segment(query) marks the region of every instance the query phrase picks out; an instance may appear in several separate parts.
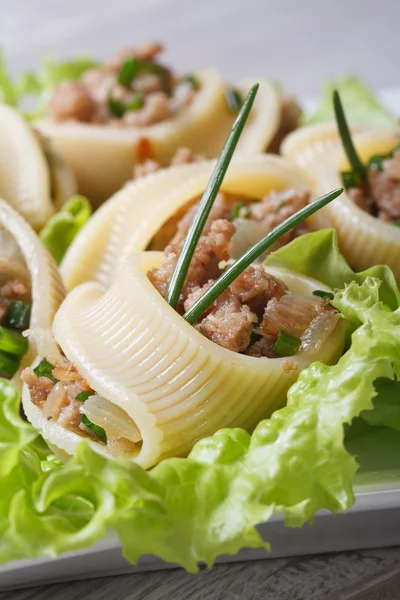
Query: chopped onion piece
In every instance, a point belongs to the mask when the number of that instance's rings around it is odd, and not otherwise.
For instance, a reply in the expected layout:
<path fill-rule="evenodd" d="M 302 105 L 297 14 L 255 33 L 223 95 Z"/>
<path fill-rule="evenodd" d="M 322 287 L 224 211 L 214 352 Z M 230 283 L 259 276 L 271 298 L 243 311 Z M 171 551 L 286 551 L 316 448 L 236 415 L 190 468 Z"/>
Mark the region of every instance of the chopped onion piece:
<path fill-rule="evenodd" d="M 37 328 L 24 331 L 22 335 L 31 339 L 35 344 L 37 352 L 40 357 L 45 358 L 52 364 L 56 366 L 63 366 L 65 362 L 56 342 L 50 330 L 45 328 Z"/>
<path fill-rule="evenodd" d="M 339 315 L 331 311 L 327 311 L 314 318 L 301 337 L 301 345 L 299 351 L 300 353 L 317 352 L 319 349 L 335 328 L 340 318 Z"/>
<path fill-rule="evenodd" d="M 88 398 L 82 406 L 80 412 L 86 415 L 90 421 L 102 427 L 106 433 L 108 440 L 112 441 L 124 438 L 136 443 L 142 440 L 140 431 L 134 422 L 124 410 L 100 396 L 95 394 Z"/>
<path fill-rule="evenodd" d="M 46 420 L 49 420 L 57 418 L 60 412 L 60 410 L 66 398 L 66 391 L 63 382 L 57 382 L 52 389 L 47 397 L 43 410 L 43 415 Z"/>
<path fill-rule="evenodd" d="M 233 219 L 233 223 L 236 227 L 236 231 L 231 240 L 230 255 L 234 258 L 238 258 L 243 255 L 246 251 L 265 235 L 269 231 L 269 227 L 264 223 L 250 219 L 242 218 Z"/>

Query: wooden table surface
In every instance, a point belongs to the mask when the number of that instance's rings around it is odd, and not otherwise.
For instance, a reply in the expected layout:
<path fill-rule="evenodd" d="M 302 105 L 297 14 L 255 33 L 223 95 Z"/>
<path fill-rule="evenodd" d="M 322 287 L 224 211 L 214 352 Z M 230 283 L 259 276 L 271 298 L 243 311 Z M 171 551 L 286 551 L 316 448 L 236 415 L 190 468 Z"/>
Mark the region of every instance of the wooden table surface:
<path fill-rule="evenodd" d="M 267 74 L 280 80 L 287 90 L 300 94 L 315 94 L 323 81 L 346 72 L 358 73 L 376 87 L 398 86 L 400 0 L 247 0 L 112 0 L 108 2 L 96 0 L 0 0 L 0 40 L 12 71 L 35 67 L 43 53 L 63 58 L 78 53 L 89 53 L 101 58 L 122 46 L 150 39 L 164 40 L 167 45 L 167 58 L 178 70 L 185 71 L 212 64 L 217 65 L 228 80 Z M 0 593 L 0 600 L 93 600 L 169 600 L 231 599 L 276 600 L 400 600 L 400 547 L 312 557 L 281 559 L 222 565 L 193 577 L 178 570 L 171 570 L 71 583 L 19 591 Z M 371 581 L 379 573 L 379 580 Z"/>

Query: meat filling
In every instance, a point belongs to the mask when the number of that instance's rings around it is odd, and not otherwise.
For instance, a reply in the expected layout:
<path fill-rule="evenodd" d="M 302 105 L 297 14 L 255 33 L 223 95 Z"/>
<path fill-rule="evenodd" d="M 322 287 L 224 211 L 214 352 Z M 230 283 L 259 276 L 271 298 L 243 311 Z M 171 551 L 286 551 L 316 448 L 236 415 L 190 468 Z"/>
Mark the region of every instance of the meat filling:
<path fill-rule="evenodd" d="M 317 296 L 300 296 L 291 293 L 283 282 L 267 273 L 262 265 L 251 265 L 213 302 L 195 325 L 196 329 L 210 340 L 231 351 L 244 353 L 251 356 L 276 358 L 275 345 L 279 335 L 282 331 L 301 340 L 313 323 L 321 314 L 330 313 L 336 324 L 337 314 L 328 302 Z M 189 310 L 219 276 L 223 273 L 230 255 L 229 250 L 236 229 L 234 224 L 223 216 L 227 209 L 224 196 L 220 195 L 219 199 L 214 206 L 212 214 L 199 241 L 191 262 L 178 303 L 177 311 L 181 314 Z M 160 268 L 151 270 L 148 274 L 149 279 L 164 298 L 175 265 L 186 227 L 186 220 L 165 250 L 165 260 Z"/>
<path fill-rule="evenodd" d="M 52 118 L 59 122 L 70 120 L 87 123 L 129 127 L 145 127 L 167 120 L 192 103 L 196 95 L 199 83 L 193 76 L 178 77 L 168 68 L 158 62 L 158 56 L 164 48 L 158 43 L 146 43 L 134 48 L 119 51 L 107 64 L 87 70 L 78 81 L 64 81 L 57 85 L 49 101 L 49 111 Z"/>
<path fill-rule="evenodd" d="M 0 324 L 3 323 L 10 307 L 13 302 L 26 299 L 28 294 L 27 288 L 23 282 L 17 279 L 12 279 L 0 286 Z"/>
<path fill-rule="evenodd" d="M 252 243 L 302 208 L 308 204 L 309 198 L 309 192 L 305 190 L 288 189 L 281 192 L 271 192 L 258 201 L 241 196 L 225 193 L 219 193 L 215 201 L 203 232 L 208 233 L 213 222 L 219 218 L 235 223 L 236 241 L 240 242 L 240 238 L 250 234 Z M 174 247 L 179 246 L 182 242 L 187 232 L 198 205 L 199 199 L 185 206 L 166 222 L 154 237 L 150 245 L 151 250 L 163 250 L 169 244 Z M 304 222 L 283 236 L 271 250 L 275 250 L 279 247 L 288 243 L 298 236 L 308 232 L 308 222 Z M 259 224 L 252 231 L 250 223 Z"/>
<path fill-rule="evenodd" d="M 373 164 L 368 169 L 366 182 L 364 182 L 358 187 L 348 189 L 349 197 L 363 210 L 369 214 L 376 217 L 385 222 L 393 222 L 400 219 L 400 148 L 394 151 L 393 156 L 382 161 L 382 170 Z"/>
<path fill-rule="evenodd" d="M 41 409 L 46 420 L 53 422 L 81 436 L 106 444 L 110 453 L 117 457 L 130 456 L 141 442 L 141 434 L 132 419 L 121 409 L 96 394 L 72 363 L 66 360 L 63 365 L 54 366 L 46 361 L 51 370 L 44 375 L 38 375 L 40 366 L 35 368 L 26 368 L 21 375 L 21 379 L 28 387 L 32 403 Z"/>

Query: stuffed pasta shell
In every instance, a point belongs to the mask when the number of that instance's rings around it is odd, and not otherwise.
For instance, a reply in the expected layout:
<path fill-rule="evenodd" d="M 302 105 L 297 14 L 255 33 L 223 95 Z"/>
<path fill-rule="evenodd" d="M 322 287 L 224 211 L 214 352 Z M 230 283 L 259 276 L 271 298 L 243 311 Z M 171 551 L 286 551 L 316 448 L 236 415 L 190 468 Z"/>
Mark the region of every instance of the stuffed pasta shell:
<path fill-rule="evenodd" d="M 34 357 L 33 349 L 29 350 L 28 340 L 22 336 L 22 332 L 29 327 L 38 328 L 46 328 L 51 326 L 53 318 L 64 296 L 64 288 L 55 263 L 27 222 L 4 200 L 0 200 L 0 373 L 2 377 L 12 377 L 19 368 L 21 361 L 23 365 L 31 363 Z"/>
<path fill-rule="evenodd" d="M 71 170 L 48 142 L 36 133 L 20 114 L 12 108 L 5 105 L 0 105 L 0 197 L 4 198 L 7 202 L 25 218 L 35 230 L 39 230 L 58 207 L 62 205 L 76 191 L 76 182 Z"/>
<path fill-rule="evenodd" d="M 340 249 L 354 269 L 362 270 L 376 264 L 386 264 L 392 269 L 398 282 L 400 281 L 400 240 L 398 227 L 400 222 L 400 165 L 399 136 L 394 130 L 370 129 L 352 129 L 353 142 L 362 165 L 362 176 L 354 171 L 344 151 L 336 125 L 332 125 L 336 130 L 335 140 L 331 135 L 328 144 L 322 128 L 315 127 L 309 137 L 306 131 L 293 134 L 293 138 L 289 137 L 284 147 L 287 155 L 296 160 L 299 165 L 311 172 L 313 181 L 313 195 L 317 196 L 331 186 L 344 184 L 346 192 L 323 210 L 316 220 L 319 224 L 334 227 L 337 231 Z M 302 143 L 296 146 L 296 139 L 303 138 Z"/>
<path fill-rule="evenodd" d="M 69 294 L 56 315 L 53 325 L 53 338 L 48 340 L 49 356 L 42 352 L 32 369 L 24 371 L 23 406 L 28 419 L 52 445 L 71 455 L 79 442 L 86 439 L 95 451 L 104 455 L 129 458 L 147 469 L 167 456 L 185 456 L 197 440 L 223 427 L 242 427 L 249 430 L 285 402 L 286 392 L 296 379 L 301 369 L 315 360 L 332 363 L 341 355 L 344 341 L 344 323 L 328 301 L 311 293 L 315 290 L 327 290 L 320 283 L 285 270 L 267 270 L 261 265 L 249 267 L 193 327 L 181 316 L 222 268 L 235 225 L 218 220 L 199 242 L 179 305 L 175 311 L 164 299 L 163 293 L 171 271 L 171 256 L 156 252 L 130 252 L 108 290 L 93 282 L 80 285 Z"/>
<path fill-rule="evenodd" d="M 61 265 L 61 272 L 68 290 L 85 281 L 97 281 L 104 286 L 109 286 L 128 248 L 138 251 L 147 249 L 162 250 L 169 244 L 175 245 L 181 241 L 186 232 L 198 202 L 205 189 L 214 165 L 214 161 L 205 161 L 192 164 L 171 167 L 139 179 L 127 185 L 100 208 L 78 235 L 70 247 Z M 303 173 L 287 160 L 274 155 L 256 155 L 233 158 L 207 223 L 209 229 L 214 220 L 222 218 L 235 224 L 236 230 L 230 249 L 230 258 L 235 258 L 280 222 L 306 204 L 309 198 L 308 184 Z M 285 236 L 278 244 L 286 243 L 308 229 L 308 221 Z"/>
<path fill-rule="evenodd" d="M 50 99 L 47 117 L 35 123 L 39 130 L 49 137 L 76 173 L 80 192 L 87 196 L 95 206 L 101 204 L 131 178 L 133 168 L 149 160 L 163 166 L 169 165 L 178 147 L 185 146 L 209 159 L 218 155 L 240 107 L 242 98 L 251 85 L 244 81 L 234 89 L 227 88 L 216 69 L 205 69 L 189 75 L 178 76 L 158 60 L 163 45 L 156 43 L 147 43 L 121 52 L 105 64 L 89 69 L 76 81 L 63 81 L 55 89 Z M 296 127 L 300 110 L 292 100 L 283 99 L 270 80 L 261 77 L 259 94 L 239 147 L 243 152 L 262 152 L 286 131 Z"/>

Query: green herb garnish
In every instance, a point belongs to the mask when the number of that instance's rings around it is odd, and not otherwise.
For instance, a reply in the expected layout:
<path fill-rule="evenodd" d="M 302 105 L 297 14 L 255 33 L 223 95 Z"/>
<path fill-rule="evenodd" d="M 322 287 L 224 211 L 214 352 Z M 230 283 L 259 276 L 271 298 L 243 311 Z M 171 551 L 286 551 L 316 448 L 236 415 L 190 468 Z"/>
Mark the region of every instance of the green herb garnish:
<path fill-rule="evenodd" d="M 225 96 L 228 108 L 231 112 L 238 113 L 240 110 L 243 104 L 240 94 L 236 89 L 232 88 L 228 88 L 225 93 Z"/>
<path fill-rule="evenodd" d="M 342 182 L 346 190 L 353 188 L 359 187 L 361 180 L 359 174 L 354 171 L 349 171 L 345 172 L 341 172 L 341 176 Z"/>
<path fill-rule="evenodd" d="M 400 227 L 400 219 L 398 219 L 390 222 L 392 223 L 390 224 Z"/>
<path fill-rule="evenodd" d="M 110 95 L 108 98 L 107 103 L 109 112 L 113 115 L 118 118 L 122 118 L 124 115 L 126 111 L 126 105 L 125 105 L 121 102 L 117 100 L 116 100 Z"/>
<path fill-rule="evenodd" d="M 184 83 L 188 83 L 194 90 L 198 90 L 200 87 L 200 83 L 198 79 L 195 75 L 191 74 L 187 74 L 182 77 L 180 81 Z"/>
<path fill-rule="evenodd" d="M 340 137 L 343 145 L 344 150 L 353 171 L 359 176 L 360 180 L 364 180 L 366 175 L 366 168 L 359 157 L 354 145 L 352 139 L 338 91 L 336 89 L 333 93 L 333 100 L 335 115 Z"/>
<path fill-rule="evenodd" d="M 249 208 L 246 204 L 241 202 L 238 202 L 234 204 L 232 208 L 231 215 L 232 220 L 234 220 L 240 217 L 241 218 L 249 218 L 250 214 L 250 210 Z"/>
<path fill-rule="evenodd" d="M 22 330 L 28 328 L 30 320 L 31 309 L 31 305 L 26 303 L 22 301 L 13 301 L 8 310 L 5 318 L 4 325 L 17 329 Z"/>
<path fill-rule="evenodd" d="M 259 85 L 255 84 L 251 89 L 246 99 L 234 124 L 220 156 L 216 164 L 201 200 L 198 206 L 185 238 L 181 247 L 177 261 L 169 283 L 166 300 L 174 308 L 176 308 L 184 283 L 189 267 L 191 260 L 218 192 L 247 119 L 252 107 Z"/>
<path fill-rule="evenodd" d="M 0 325 L 0 351 L 2 351 L 15 356 L 20 357 L 24 356 L 27 352 L 29 348 L 29 340 L 20 333 L 4 327 Z"/>
<path fill-rule="evenodd" d="M 139 109 L 142 108 L 144 102 L 143 98 L 143 94 L 140 92 L 136 92 L 133 97 L 125 106 L 125 110 L 128 111 L 134 111 Z"/>
<path fill-rule="evenodd" d="M 93 395 L 92 392 L 85 391 L 81 391 L 75 398 L 75 400 L 81 402 L 85 402 L 89 397 L 89 396 Z"/>
<path fill-rule="evenodd" d="M 191 324 L 195 323 L 201 316 L 204 312 L 235 279 L 249 266 L 276 242 L 277 240 L 304 220 L 335 199 L 344 191 L 341 187 L 332 191 L 310 204 L 306 206 L 271 230 L 270 232 L 255 244 L 230 266 L 226 270 L 192 306 L 188 312 L 184 314 L 184 318 Z"/>
<path fill-rule="evenodd" d="M 81 415 L 81 422 L 85 427 L 88 431 L 89 431 L 103 443 L 107 445 L 107 437 L 104 429 L 101 427 L 91 422 L 86 416 L 87 415 Z"/>
<path fill-rule="evenodd" d="M 45 377 L 49 379 L 54 383 L 56 383 L 59 381 L 57 379 L 53 377 L 52 373 L 55 368 L 55 366 L 49 362 L 44 358 L 33 370 L 37 377 Z"/>
<path fill-rule="evenodd" d="M 18 357 L 14 355 L 11 355 L 5 352 L 0 351 L 0 376 L 2 377 L 9 378 L 13 376 L 18 370 L 20 365 L 20 361 Z"/>
<path fill-rule="evenodd" d="M 120 69 L 117 77 L 118 83 L 124 86 L 129 88 L 134 78 L 138 75 L 141 65 L 141 61 L 136 57 L 132 57 L 125 60 Z"/>
<path fill-rule="evenodd" d="M 292 356 L 296 354 L 301 344 L 301 340 L 295 336 L 292 335 L 284 331 L 280 331 L 279 333 L 273 349 L 274 352 L 277 356 L 282 357 Z"/>
<path fill-rule="evenodd" d="M 334 295 L 333 293 L 321 290 L 315 290 L 311 293 L 315 296 L 322 297 L 320 298 L 332 300 L 334 299 Z"/>

